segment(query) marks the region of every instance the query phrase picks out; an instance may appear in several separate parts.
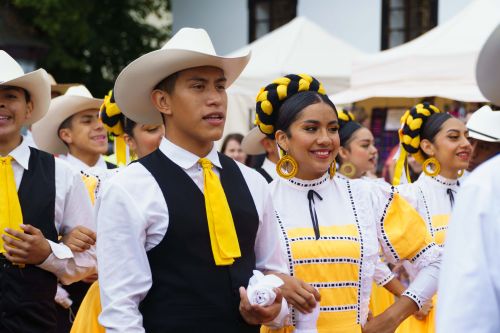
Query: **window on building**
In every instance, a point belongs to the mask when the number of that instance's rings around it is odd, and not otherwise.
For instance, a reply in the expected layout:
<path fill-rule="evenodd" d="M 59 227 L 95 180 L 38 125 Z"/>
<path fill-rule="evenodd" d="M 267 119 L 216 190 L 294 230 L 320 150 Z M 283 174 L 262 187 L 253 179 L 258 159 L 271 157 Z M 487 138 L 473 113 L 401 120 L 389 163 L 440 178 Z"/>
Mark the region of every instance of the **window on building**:
<path fill-rule="evenodd" d="M 382 34 L 381 49 L 383 50 L 397 46 L 413 39 L 423 34 L 437 25 L 438 9 L 438 0 L 382 0 Z"/>
<path fill-rule="evenodd" d="M 296 17 L 297 0 L 248 0 L 249 14 L 249 43 L 261 37 L 271 31 L 287 23 Z"/>

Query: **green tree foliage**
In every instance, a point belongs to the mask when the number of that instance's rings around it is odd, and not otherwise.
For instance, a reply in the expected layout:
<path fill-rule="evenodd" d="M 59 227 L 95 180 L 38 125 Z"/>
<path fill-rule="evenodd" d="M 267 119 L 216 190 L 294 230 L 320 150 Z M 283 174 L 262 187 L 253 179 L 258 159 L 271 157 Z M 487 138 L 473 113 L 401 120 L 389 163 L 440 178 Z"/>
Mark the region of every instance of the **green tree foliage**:
<path fill-rule="evenodd" d="M 94 96 L 104 96 L 112 87 L 117 75 L 126 65 L 139 56 L 160 47 L 168 38 L 171 28 L 164 18 L 170 10 L 168 0 L 10 0 L 26 25 L 34 27 L 43 41 L 48 47 L 48 52 L 39 65 L 52 74 L 58 82 L 82 82 L 92 91 Z M 150 24 L 151 19 L 161 22 L 161 26 Z"/>

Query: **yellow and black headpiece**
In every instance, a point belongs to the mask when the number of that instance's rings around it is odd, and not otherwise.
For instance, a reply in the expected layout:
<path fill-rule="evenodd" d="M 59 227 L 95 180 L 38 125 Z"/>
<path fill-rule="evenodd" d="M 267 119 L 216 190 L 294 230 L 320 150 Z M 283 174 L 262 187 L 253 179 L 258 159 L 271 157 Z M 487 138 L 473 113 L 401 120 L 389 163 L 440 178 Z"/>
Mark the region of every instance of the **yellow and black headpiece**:
<path fill-rule="evenodd" d="M 119 136 L 124 134 L 123 123 L 123 115 L 120 109 L 116 103 L 114 99 L 113 90 L 109 90 L 111 91 L 105 96 L 104 101 L 100 109 L 100 117 L 103 124 L 106 129 L 110 133 L 115 136 Z"/>
<path fill-rule="evenodd" d="M 425 162 L 425 156 L 420 147 L 420 143 L 422 138 L 422 132 L 429 118 L 433 115 L 441 112 L 437 107 L 426 102 L 415 105 L 409 110 L 407 110 L 400 120 L 402 125 L 399 131 L 400 148 L 398 162 L 397 160 L 393 183 L 396 185 L 400 183 L 401 177 L 405 168 L 407 169 L 407 157 L 410 153 L 419 163 Z M 406 173 L 409 182 L 410 182 L 408 169 Z"/>
<path fill-rule="evenodd" d="M 256 118 L 255 123 L 264 134 L 273 139 L 276 131 L 276 124 L 280 108 L 286 99 L 300 92 L 313 91 L 325 96 L 325 91 L 322 84 L 314 78 L 306 74 L 290 74 L 275 80 L 270 84 L 260 90 L 256 98 Z"/>
<path fill-rule="evenodd" d="M 342 109 L 337 109 L 338 118 L 339 124 L 339 130 L 340 144 L 343 146 L 348 142 L 354 132 L 363 126 L 357 122 L 354 115 L 350 111 L 346 111 Z"/>

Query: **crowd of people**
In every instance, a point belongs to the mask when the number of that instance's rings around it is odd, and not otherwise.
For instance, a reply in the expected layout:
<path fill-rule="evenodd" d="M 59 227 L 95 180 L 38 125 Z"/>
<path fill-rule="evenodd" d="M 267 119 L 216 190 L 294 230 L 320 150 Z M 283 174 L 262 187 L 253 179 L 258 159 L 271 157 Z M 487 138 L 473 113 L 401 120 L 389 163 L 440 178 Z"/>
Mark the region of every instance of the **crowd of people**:
<path fill-rule="evenodd" d="M 257 93 L 255 127 L 246 135 L 226 135 L 219 152 L 215 143 L 222 137 L 227 109 L 227 88 L 237 79 L 251 56 L 218 57 L 206 32 L 201 29 L 183 28 L 160 49 L 139 57 L 122 70 L 109 94 L 102 99 L 93 97 L 84 85 L 57 85 L 43 68 L 26 74 L 18 63 L 3 50 L 0 56 L 0 332 L 154 332 L 262 332 L 335 333 L 494 332 L 499 329 L 498 306 L 486 310 L 478 323 L 471 317 L 453 315 L 457 307 L 478 311 L 478 305 L 455 304 L 450 294 L 463 293 L 455 278 L 470 286 L 459 300 L 465 304 L 475 291 L 494 302 L 499 293 L 498 268 L 485 269 L 494 259 L 498 230 L 482 221 L 485 216 L 498 222 L 498 206 L 492 201 L 499 186 L 481 181 L 482 174 L 492 179 L 500 150 L 500 112 L 487 105 L 476 111 L 466 123 L 426 102 L 411 107 L 401 119 L 398 149 L 391 158 L 391 184 L 376 174 L 378 155 L 373 134 L 349 112 L 335 106 L 318 80 L 307 74 L 292 73 L 265 83 Z M 457 224 L 450 246 L 446 245 L 448 225 Z M 265 285 L 262 274 L 275 277 L 276 285 Z M 108 136 L 113 138 L 113 156 L 108 156 Z M 245 166 L 258 155 L 261 162 L 253 168 Z M 478 269 L 487 270 L 478 282 L 474 281 Z M 455 271 L 465 259 L 466 272 Z M 249 281 L 262 281 L 260 286 L 249 288 Z M 480 244 L 487 237 L 487 251 Z M 458 228 L 465 223 L 467 235 Z"/>

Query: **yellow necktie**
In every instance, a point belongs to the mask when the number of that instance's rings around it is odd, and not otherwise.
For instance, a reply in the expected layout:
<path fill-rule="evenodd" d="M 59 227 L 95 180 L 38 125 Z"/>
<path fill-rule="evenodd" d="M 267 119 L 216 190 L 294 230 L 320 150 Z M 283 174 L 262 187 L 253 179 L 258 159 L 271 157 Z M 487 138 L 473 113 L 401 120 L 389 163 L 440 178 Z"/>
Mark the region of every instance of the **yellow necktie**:
<path fill-rule="evenodd" d="M 204 192 L 206 211 L 212 250 L 215 262 L 217 266 L 230 265 L 234 262 L 234 258 L 242 257 L 233 220 L 229 205 L 221 183 L 218 177 L 213 171 L 211 161 L 205 158 L 201 158 L 199 162 L 203 169 L 204 177 Z"/>
<path fill-rule="evenodd" d="M 13 158 L 10 156 L 5 157 L 0 157 L 0 253 L 5 253 L 4 246 L 4 242 L 1 236 L 5 234 L 4 229 L 9 228 L 23 232 L 20 226 L 23 222 L 22 212 L 17 192 L 13 169 L 11 162 Z"/>

